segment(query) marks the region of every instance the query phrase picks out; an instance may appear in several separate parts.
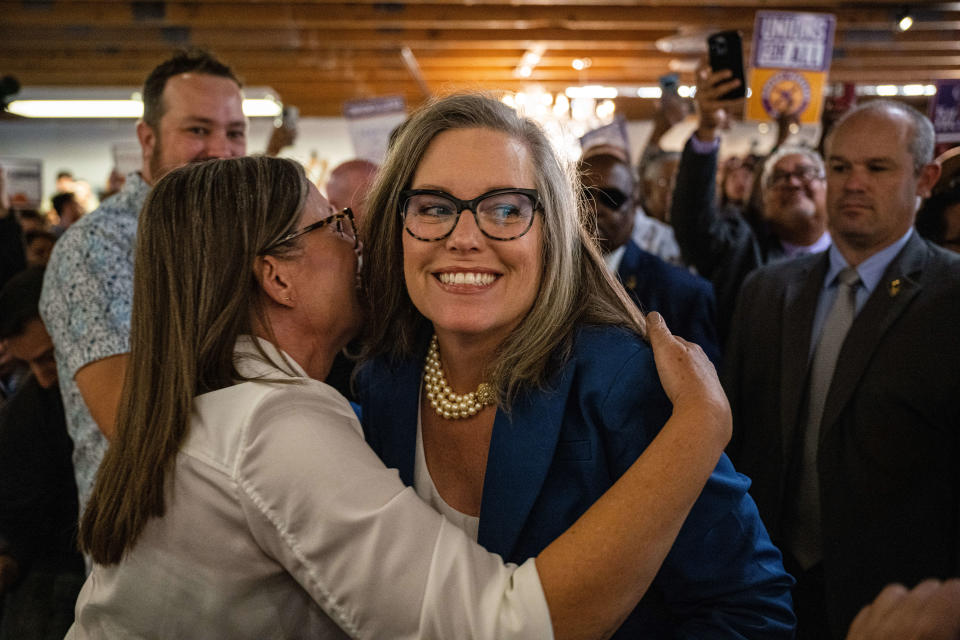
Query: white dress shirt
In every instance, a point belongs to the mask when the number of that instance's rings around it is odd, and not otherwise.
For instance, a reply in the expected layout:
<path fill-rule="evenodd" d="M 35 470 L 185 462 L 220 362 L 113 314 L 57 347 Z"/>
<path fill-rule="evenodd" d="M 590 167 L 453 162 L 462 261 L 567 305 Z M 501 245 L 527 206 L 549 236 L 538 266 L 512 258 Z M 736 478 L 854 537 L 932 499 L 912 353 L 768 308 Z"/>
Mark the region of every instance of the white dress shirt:
<path fill-rule="evenodd" d="M 387 469 L 363 440 L 361 428 L 347 400 L 326 384 L 310 379 L 290 358 L 285 368 L 257 358 L 251 339 L 238 341 L 238 367 L 243 375 L 260 378 L 196 397 L 189 432 L 175 460 L 167 489 L 165 516 L 152 519 L 118 565 L 95 566 L 78 599 L 75 622 L 66 638 L 374 638 L 552 638 L 552 626 L 533 558 L 518 567 L 483 549 L 404 486 L 396 470 Z M 263 340 L 259 341 L 275 364 L 284 357 Z"/>

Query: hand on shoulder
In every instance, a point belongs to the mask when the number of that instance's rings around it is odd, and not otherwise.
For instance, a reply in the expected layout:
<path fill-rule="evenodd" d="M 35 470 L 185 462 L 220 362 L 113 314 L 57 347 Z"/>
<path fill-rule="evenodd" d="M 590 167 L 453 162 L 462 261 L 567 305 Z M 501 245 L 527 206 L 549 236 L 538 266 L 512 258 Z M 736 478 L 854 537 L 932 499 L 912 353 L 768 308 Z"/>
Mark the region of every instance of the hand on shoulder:
<path fill-rule="evenodd" d="M 661 383 L 674 408 L 673 415 L 690 415 L 690 423 L 705 431 L 714 434 L 724 447 L 729 440 L 732 432 L 732 420 L 730 407 L 714 366 L 707 357 L 700 346 L 671 334 L 660 313 L 652 312 L 646 316 L 648 335 Z"/>

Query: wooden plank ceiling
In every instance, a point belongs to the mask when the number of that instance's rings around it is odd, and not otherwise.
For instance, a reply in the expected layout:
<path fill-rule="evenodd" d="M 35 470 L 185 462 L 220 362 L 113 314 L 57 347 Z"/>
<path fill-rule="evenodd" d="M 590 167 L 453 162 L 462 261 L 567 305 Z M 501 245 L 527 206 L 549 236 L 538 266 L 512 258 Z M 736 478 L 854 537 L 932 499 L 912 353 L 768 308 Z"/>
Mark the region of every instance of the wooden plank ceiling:
<path fill-rule="evenodd" d="M 344 100 L 400 94 L 413 106 L 424 98 L 424 90 L 435 93 L 467 88 L 518 90 L 533 82 L 553 93 L 581 83 L 622 86 L 655 85 L 660 75 L 679 68 L 682 82 L 691 83 L 696 54 L 661 51 L 655 42 L 691 32 L 696 42 L 705 34 L 722 29 L 740 29 L 749 48 L 755 10 L 826 11 L 838 17 L 831 81 L 863 83 L 928 83 L 937 79 L 960 78 L 960 2 L 923 2 L 847 0 L 843 2 L 764 0 L 656 0 L 648 3 L 619 0 L 443 0 L 400 2 L 301 0 L 214 0 L 150 2 L 76 0 L 0 0 L 0 75 L 14 75 L 23 86 L 139 86 L 149 70 L 177 46 L 209 47 L 235 68 L 249 86 L 272 86 L 285 103 L 297 105 L 305 116 L 340 116 Z M 618 107 L 630 117 L 648 117 L 653 100 L 618 99 Z M 528 79 L 515 73 L 525 51 L 540 46 L 544 53 Z M 907 3 L 916 22 L 910 32 L 900 33 L 894 19 Z M 405 46 L 414 54 L 424 85 L 418 83 L 401 52 Z M 590 66 L 578 72 L 570 65 L 575 58 L 590 58 Z"/>

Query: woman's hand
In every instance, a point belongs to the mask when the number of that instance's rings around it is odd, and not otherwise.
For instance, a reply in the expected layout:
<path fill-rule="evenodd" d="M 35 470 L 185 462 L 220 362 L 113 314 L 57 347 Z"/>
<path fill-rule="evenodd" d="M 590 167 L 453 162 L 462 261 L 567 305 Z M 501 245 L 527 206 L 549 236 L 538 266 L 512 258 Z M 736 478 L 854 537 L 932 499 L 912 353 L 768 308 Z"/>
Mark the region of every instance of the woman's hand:
<path fill-rule="evenodd" d="M 674 408 L 674 415 L 691 415 L 695 417 L 694 424 L 714 428 L 724 447 L 729 440 L 732 430 L 732 420 L 730 407 L 713 365 L 699 346 L 671 334 L 660 313 L 652 312 L 646 316 L 648 335 L 661 383 Z"/>

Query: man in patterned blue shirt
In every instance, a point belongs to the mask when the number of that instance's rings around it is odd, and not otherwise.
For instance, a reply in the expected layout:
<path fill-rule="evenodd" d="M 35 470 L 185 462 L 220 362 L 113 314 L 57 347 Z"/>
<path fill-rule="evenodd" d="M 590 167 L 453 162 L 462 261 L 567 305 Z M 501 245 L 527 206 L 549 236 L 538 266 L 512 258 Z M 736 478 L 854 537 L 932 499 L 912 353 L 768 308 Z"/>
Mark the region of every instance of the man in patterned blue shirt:
<path fill-rule="evenodd" d="M 129 354 L 129 339 L 133 284 L 133 263 L 138 214 L 151 186 L 167 172 L 188 163 L 213 158 L 239 157 L 246 153 L 246 120 L 242 111 L 241 84 L 230 69 L 205 51 L 181 51 L 155 68 L 147 78 L 143 89 L 144 113 L 136 128 L 144 162 L 140 171 L 129 174 L 122 191 L 104 201 L 99 208 L 73 225 L 57 244 L 47 268 L 39 310 L 54 342 L 69 435 L 74 441 L 74 465 L 81 509 L 85 508 L 97 470 L 112 434 Z"/>

